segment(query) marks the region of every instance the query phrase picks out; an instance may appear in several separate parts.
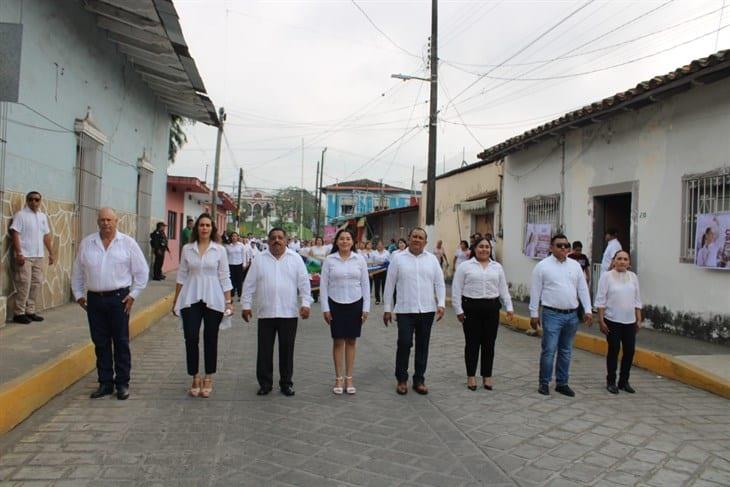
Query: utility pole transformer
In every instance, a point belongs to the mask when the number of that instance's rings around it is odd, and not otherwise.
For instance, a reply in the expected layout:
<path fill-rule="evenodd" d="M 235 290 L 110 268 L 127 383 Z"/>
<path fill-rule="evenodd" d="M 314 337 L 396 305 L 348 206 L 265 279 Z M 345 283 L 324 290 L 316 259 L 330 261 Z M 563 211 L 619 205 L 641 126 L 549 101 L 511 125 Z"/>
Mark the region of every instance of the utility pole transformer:
<path fill-rule="evenodd" d="M 216 148 L 214 170 L 214 181 L 211 199 L 211 216 L 214 224 L 216 224 L 217 210 L 217 197 L 219 185 L 220 167 L 220 163 L 221 147 L 224 123 L 226 118 L 225 110 L 222 106 L 219 110 L 219 117 L 220 123 L 218 128 Z"/>

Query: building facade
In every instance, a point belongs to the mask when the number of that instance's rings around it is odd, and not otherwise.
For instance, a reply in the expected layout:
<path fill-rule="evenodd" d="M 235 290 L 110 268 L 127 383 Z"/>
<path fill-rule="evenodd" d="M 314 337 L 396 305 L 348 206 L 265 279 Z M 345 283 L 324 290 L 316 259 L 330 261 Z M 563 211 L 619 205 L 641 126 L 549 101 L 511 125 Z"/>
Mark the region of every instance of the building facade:
<path fill-rule="evenodd" d="M 326 195 L 325 223 L 330 224 L 339 219 L 344 219 L 388 209 L 410 206 L 414 196 L 418 196 L 420 193 L 366 179 L 347 181 L 327 186 L 322 188 L 322 193 Z"/>

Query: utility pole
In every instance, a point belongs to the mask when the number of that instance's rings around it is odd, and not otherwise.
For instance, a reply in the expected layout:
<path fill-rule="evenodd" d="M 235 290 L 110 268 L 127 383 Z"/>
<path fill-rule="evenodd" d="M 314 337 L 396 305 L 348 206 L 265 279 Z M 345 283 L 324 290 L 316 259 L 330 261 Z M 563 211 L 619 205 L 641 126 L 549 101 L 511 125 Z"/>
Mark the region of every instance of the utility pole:
<path fill-rule="evenodd" d="M 219 110 L 219 120 L 220 122 L 218 128 L 216 148 L 214 170 L 214 180 L 211 201 L 211 216 L 214 224 L 216 223 L 217 209 L 217 197 L 219 185 L 221 147 L 224 124 L 226 117 L 225 111 L 222 106 Z"/>
<path fill-rule="evenodd" d="M 425 225 L 431 242 L 436 242 L 436 236 L 434 231 L 435 213 L 435 191 L 437 139 L 437 73 L 438 75 L 437 34 L 438 27 L 437 14 L 438 0 L 432 0 L 432 12 L 430 46 L 430 66 L 431 70 L 430 83 L 430 95 L 429 136 L 427 178 L 427 192 Z"/>
<path fill-rule="evenodd" d="M 316 232 L 318 236 L 320 234 L 321 206 L 321 202 L 323 181 L 324 163 L 327 147 L 324 147 L 321 153 L 321 157 L 319 169 L 319 179 L 317 184 L 318 194 L 316 204 L 317 204 L 316 215 Z"/>
<path fill-rule="evenodd" d="M 315 199 L 315 211 L 317 212 L 315 218 L 316 218 L 315 225 L 315 236 L 319 234 L 318 208 L 319 196 L 319 188 L 320 166 L 320 161 L 318 160 L 316 164 L 315 185 L 315 189 L 314 193 Z"/>
<path fill-rule="evenodd" d="M 304 201 L 304 145 L 304 140 L 302 137 L 301 146 L 301 175 L 300 198 L 300 204 L 299 227 L 299 234 L 298 236 L 301 241 L 303 235 L 303 223 Z"/>
<path fill-rule="evenodd" d="M 236 224 L 236 231 L 240 233 L 240 223 L 241 201 L 242 194 L 243 174 L 243 169 L 239 167 L 239 180 L 238 184 L 237 207 L 237 211 L 235 220 Z"/>

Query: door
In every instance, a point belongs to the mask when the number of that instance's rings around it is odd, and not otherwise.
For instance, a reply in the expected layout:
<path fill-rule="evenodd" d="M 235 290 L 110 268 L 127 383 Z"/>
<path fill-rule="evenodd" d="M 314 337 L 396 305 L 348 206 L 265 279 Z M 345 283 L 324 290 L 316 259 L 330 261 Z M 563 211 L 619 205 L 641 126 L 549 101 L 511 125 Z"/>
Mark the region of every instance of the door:
<path fill-rule="evenodd" d="M 484 236 L 488 233 L 494 235 L 494 212 L 489 212 L 487 213 L 474 215 L 473 233 L 479 233 Z"/>

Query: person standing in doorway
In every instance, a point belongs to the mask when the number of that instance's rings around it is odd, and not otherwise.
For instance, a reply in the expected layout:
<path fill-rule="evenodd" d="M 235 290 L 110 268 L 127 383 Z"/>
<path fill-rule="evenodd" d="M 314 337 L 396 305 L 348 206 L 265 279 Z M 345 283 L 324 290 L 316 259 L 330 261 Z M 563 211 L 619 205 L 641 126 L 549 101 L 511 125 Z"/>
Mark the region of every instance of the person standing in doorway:
<path fill-rule="evenodd" d="M 191 242 L 194 223 L 194 220 L 191 216 L 187 218 L 186 226 L 181 232 L 181 246 Z"/>
<path fill-rule="evenodd" d="M 28 324 L 34 321 L 39 322 L 45 319 L 37 313 L 37 306 L 43 279 L 43 273 L 42 266 L 44 254 L 44 245 L 48 252 L 49 265 L 53 265 L 55 261 L 52 245 L 52 236 L 47 215 L 41 211 L 41 194 L 35 190 L 26 194 L 26 206 L 14 215 L 10 229 L 13 249 L 15 256 L 13 271 L 13 275 L 16 292 L 13 321 L 22 324 Z"/>
<path fill-rule="evenodd" d="M 541 349 L 538 393 L 549 396 L 549 385 L 555 367 L 556 384 L 555 391 L 572 398 L 575 394 L 568 384 L 569 380 L 569 372 L 573 342 L 579 323 L 579 306 L 583 308 L 585 324 L 592 324 L 591 305 L 587 284 L 580 266 L 575 260 L 566 258 L 572 246 L 564 234 L 557 234 L 552 237 L 550 247 L 551 255 L 540 261 L 533 270 L 529 306 L 532 328 L 536 330 L 542 324 L 543 331 Z M 540 305 L 542 305 L 542 318 L 540 318 Z M 554 360 L 557 351 L 557 361 Z"/>
<path fill-rule="evenodd" d="M 606 248 L 603 254 L 601 266 L 601 272 L 609 272 L 614 257 L 618 251 L 622 250 L 622 246 L 618 238 L 617 230 L 613 228 L 608 228 L 605 234 L 605 239 L 607 243 Z"/>
<path fill-rule="evenodd" d="M 629 383 L 630 371 L 635 350 L 636 335 L 641 327 L 642 317 L 642 305 L 640 296 L 639 283 L 637 275 L 629 270 L 630 264 L 630 256 L 628 252 L 621 250 L 614 256 L 612 269 L 602 274 L 599 280 L 595 304 L 598 310 L 600 329 L 607 339 L 608 349 L 606 364 L 607 368 L 607 390 L 613 394 L 618 394 L 619 390 L 631 393 L 636 392 Z M 616 372 L 619 351 L 623 351 L 617 387 L 616 383 Z"/>
<path fill-rule="evenodd" d="M 244 284 L 242 303 L 242 318 L 248 323 L 252 317 L 252 304 L 255 297 L 257 304 L 256 315 L 258 319 L 258 344 L 256 373 L 259 386 L 258 395 L 268 395 L 272 389 L 273 381 L 273 348 L 277 334 L 279 339 L 279 353 L 280 391 L 286 396 L 293 396 L 293 356 L 297 325 L 297 318 L 308 319 L 310 312 L 311 290 L 309 276 L 305 264 L 296 252 L 287 248 L 286 231 L 275 226 L 268 234 L 269 247 L 253 260 Z"/>
<path fill-rule="evenodd" d="M 329 325 L 333 342 L 333 357 L 336 375 L 335 385 L 332 390 L 334 394 L 340 395 L 344 392 L 355 395 L 356 391 L 353 382 L 353 371 L 356 349 L 356 340 L 360 337 L 362 325 L 367 319 L 370 308 L 370 297 L 369 278 L 367 264 L 363 256 L 353 251 L 354 236 L 345 228 L 336 233 L 332 252 L 323 263 L 320 284 L 320 288 L 324 321 Z"/>
<path fill-rule="evenodd" d="M 91 337 L 95 347 L 96 363 L 99 386 L 91 395 L 92 399 L 113 394 L 116 386 L 117 399 L 124 400 L 128 399 L 131 365 L 131 353 L 129 343 L 129 317 L 133 304 L 148 283 L 148 265 L 138 243 L 131 237 L 117 231 L 118 217 L 112 208 L 102 208 L 98 214 L 97 223 L 100 231 L 86 237 L 81 241 L 72 271 L 71 282 L 74 298 L 87 313 Z"/>
<path fill-rule="evenodd" d="M 586 255 L 582 253 L 583 246 L 582 242 L 577 240 L 572 243 L 572 252 L 567 256 L 570 258 L 578 262 L 580 265 L 586 279 L 586 281 L 590 286 L 590 261 Z"/>
<path fill-rule="evenodd" d="M 428 394 L 425 378 L 431 330 L 435 316 L 437 322 L 443 318 L 445 307 L 445 285 L 443 273 L 436 257 L 432 254 L 424 250 L 427 242 L 427 232 L 423 229 L 417 226 L 409 233 L 409 246 L 394 257 L 389 266 L 385 287 L 383 322 L 387 326 L 392 320 L 394 311 L 398 328 L 398 335 L 395 373 L 397 381 L 397 394 L 404 395 L 408 390 L 408 368 L 413 339 L 415 333 L 415 354 L 414 365 L 415 369 L 412 380 L 412 388 L 420 394 Z M 394 293 L 397 289 L 397 304 L 393 306 Z"/>
<path fill-rule="evenodd" d="M 163 222 L 158 222 L 156 225 L 156 230 L 150 234 L 150 244 L 153 254 L 154 259 L 153 264 L 153 280 L 159 281 L 165 279 L 162 269 L 164 264 L 165 252 L 170 252 L 168 245 L 168 239 L 166 233 L 166 229 L 167 225 Z"/>

